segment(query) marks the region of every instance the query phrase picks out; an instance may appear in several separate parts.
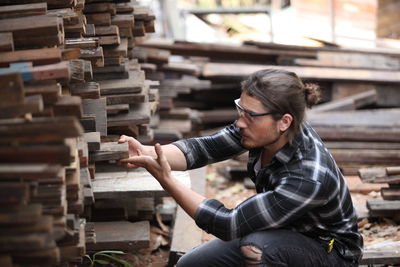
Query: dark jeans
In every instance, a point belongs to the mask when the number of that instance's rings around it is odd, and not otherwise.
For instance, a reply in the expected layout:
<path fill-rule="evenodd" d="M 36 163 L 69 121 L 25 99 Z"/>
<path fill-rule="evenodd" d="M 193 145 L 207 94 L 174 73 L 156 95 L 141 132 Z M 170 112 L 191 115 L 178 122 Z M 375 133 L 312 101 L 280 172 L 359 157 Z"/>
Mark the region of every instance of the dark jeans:
<path fill-rule="evenodd" d="M 335 249 L 329 254 L 318 241 L 293 231 L 281 229 L 274 229 L 265 231 L 253 233 L 240 239 L 236 239 L 231 241 L 223 241 L 219 239 L 215 239 L 195 248 L 183 256 L 177 263 L 177 267 L 203 267 L 210 266 L 214 267 L 251 266 L 277 266 L 281 267 L 285 266 L 304 267 L 330 266 L 334 267 L 344 266 L 358 266 L 358 265 L 347 261 L 338 255 Z M 247 252 L 244 256 L 240 248 L 250 245 L 256 247 L 261 253 L 257 259 L 250 257 Z"/>

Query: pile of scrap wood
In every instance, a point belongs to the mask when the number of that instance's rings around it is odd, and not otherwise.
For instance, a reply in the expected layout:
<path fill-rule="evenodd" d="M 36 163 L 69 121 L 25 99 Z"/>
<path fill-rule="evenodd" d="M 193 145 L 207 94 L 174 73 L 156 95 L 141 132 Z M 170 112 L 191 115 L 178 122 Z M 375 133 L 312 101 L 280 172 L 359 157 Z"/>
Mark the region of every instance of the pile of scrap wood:
<path fill-rule="evenodd" d="M 181 120 L 191 121 L 193 134 L 198 134 L 199 130 L 207 130 L 228 124 L 238 118 L 232 101 L 240 96 L 240 81 L 255 71 L 268 68 L 283 69 L 295 72 L 306 82 L 318 83 L 322 90 L 322 103 L 307 112 L 307 119 L 317 130 L 332 152 L 345 174 L 356 174 L 360 167 L 369 166 L 396 165 L 400 164 L 400 151 L 398 146 L 400 126 L 400 92 L 397 87 L 400 83 L 400 52 L 392 49 L 347 49 L 335 47 L 309 47 L 250 42 L 237 46 L 158 40 L 149 39 L 139 46 L 169 52 L 174 56 L 169 62 L 152 71 L 152 75 L 159 78 L 161 86 L 160 92 L 161 98 L 168 99 L 159 115 L 167 114 Z M 196 71 L 189 76 L 185 73 L 176 74 L 176 69 L 170 67 L 172 60 L 175 65 L 188 66 Z M 174 80 L 179 77 L 179 81 Z"/>
<path fill-rule="evenodd" d="M 86 249 L 97 250 L 107 248 L 133 249 L 149 246 L 149 217 L 154 214 L 155 206 L 154 198 L 150 198 L 150 204 L 145 208 L 151 215 L 134 217 L 142 222 L 133 223 L 125 221 L 96 226 L 96 222 L 89 222 L 96 216 L 94 204 L 97 193 L 94 189 L 94 183 L 99 175 L 98 167 L 106 171 L 114 165 L 108 163 L 128 156 L 128 144 L 116 144 L 119 134 L 133 135 L 142 141 L 150 142 L 153 137 L 149 124 L 158 104 L 158 83 L 147 79 L 133 50 L 142 35 L 154 31 L 154 17 L 148 8 L 131 1 L 64 0 L 60 1 L 50 0 L 41 2 L 32 0 L 17 1 L 9 0 L 0 4 L 0 201 L 3 205 L 0 209 L 0 265 L 71 266 L 81 263 Z M 152 180 L 149 174 L 141 171 L 131 174 L 145 181 Z M 138 190 L 129 195 L 132 200 L 141 197 L 135 194 Z M 142 192 L 155 190 L 141 185 Z M 119 236 L 109 235 L 120 230 Z"/>
<path fill-rule="evenodd" d="M 387 183 L 389 187 L 381 187 L 381 199 L 369 199 L 367 202 L 367 207 L 371 216 L 374 217 L 393 217 L 397 220 L 400 220 L 399 214 L 400 208 L 400 166 L 392 166 L 394 167 L 376 168 L 365 168 L 359 170 L 359 175 L 362 181 L 366 183 Z"/>

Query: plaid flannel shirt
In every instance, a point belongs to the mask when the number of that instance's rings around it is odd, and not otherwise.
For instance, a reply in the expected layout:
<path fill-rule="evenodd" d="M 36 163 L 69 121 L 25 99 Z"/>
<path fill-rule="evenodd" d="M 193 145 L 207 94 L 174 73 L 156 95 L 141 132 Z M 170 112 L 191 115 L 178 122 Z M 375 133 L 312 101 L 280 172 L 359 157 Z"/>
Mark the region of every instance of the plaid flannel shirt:
<path fill-rule="evenodd" d="M 292 145 L 288 144 L 281 149 L 273 158 L 269 165 L 262 168 L 256 173 L 254 167 L 260 156 L 262 149 L 251 149 L 249 153 L 248 170 L 251 178 L 256 186 L 257 194 L 249 198 L 233 209 L 227 209 L 221 202 L 214 199 L 205 199 L 198 208 L 195 217 L 196 224 L 204 230 L 223 240 L 230 240 L 248 235 L 253 232 L 276 228 L 285 228 L 302 233 L 313 238 L 324 237 L 335 238 L 335 248 L 347 259 L 358 262 L 362 254 L 363 240 L 357 229 L 357 216 L 346 184 L 342 175 L 333 158 L 326 148 L 317 134 L 308 123 L 303 123 L 301 132 L 295 138 Z M 194 169 L 210 163 L 221 161 L 247 151 L 241 146 L 239 129 L 233 124 L 210 136 L 181 140 L 173 143 L 183 152 L 186 158 L 188 169 Z"/>

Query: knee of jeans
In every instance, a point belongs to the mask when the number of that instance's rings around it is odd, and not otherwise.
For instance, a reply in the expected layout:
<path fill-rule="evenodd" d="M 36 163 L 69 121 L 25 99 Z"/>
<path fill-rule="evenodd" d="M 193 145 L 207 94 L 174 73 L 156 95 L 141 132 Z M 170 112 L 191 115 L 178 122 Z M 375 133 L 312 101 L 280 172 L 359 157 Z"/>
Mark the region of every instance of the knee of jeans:
<path fill-rule="evenodd" d="M 262 250 L 259 248 L 255 246 L 250 244 L 251 245 L 244 245 L 240 247 L 241 254 L 243 258 L 246 267 L 247 266 L 251 266 L 253 267 L 262 265 Z"/>

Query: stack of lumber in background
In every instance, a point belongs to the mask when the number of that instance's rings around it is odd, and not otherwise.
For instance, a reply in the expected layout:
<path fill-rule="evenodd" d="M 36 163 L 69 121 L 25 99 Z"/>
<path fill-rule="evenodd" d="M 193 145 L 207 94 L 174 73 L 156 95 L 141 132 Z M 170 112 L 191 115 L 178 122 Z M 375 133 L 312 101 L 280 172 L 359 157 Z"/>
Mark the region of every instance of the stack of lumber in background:
<path fill-rule="evenodd" d="M 83 212 L 85 201 L 91 201 L 90 194 L 84 198 L 84 188 L 90 184 L 89 177 L 83 176 L 87 171 L 87 144 L 82 137 L 84 131 L 79 121 L 83 116 L 80 98 L 66 93 L 70 85 L 82 82 L 89 71 L 85 69 L 85 62 L 79 59 L 79 51 L 64 51 L 62 47 L 68 32 L 79 27 L 79 19 L 64 23 L 64 18 L 48 12 L 49 8 L 73 8 L 78 15 L 82 7 L 69 1 L 53 1 L 21 5 L 15 5 L 11 0 L 9 4 L 0 7 L 0 37 L 2 45 L 0 59 L 1 68 L 0 87 L 0 123 L 1 193 L 1 242 L 2 266 L 43 266 L 75 264 L 81 261 L 81 257 L 85 254 L 85 226 L 80 216 Z"/>
<path fill-rule="evenodd" d="M 1 2 L 0 9 L 0 200 L 2 204 L 0 210 L 0 266 L 72 266 L 81 262 L 86 250 L 117 249 L 133 249 L 149 246 L 149 220 L 155 211 L 155 194 L 145 192 L 164 192 L 161 188 L 149 188 L 139 184 L 140 189 L 130 190 L 129 199 L 143 199 L 143 195 L 148 196 L 150 204 L 142 209 L 150 213 L 143 217 L 141 213 L 133 219 L 142 221 L 135 223 L 127 222 L 128 216 L 123 216 L 122 221 L 106 225 L 93 222 L 92 218 L 101 217 L 95 213 L 104 201 L 95 189 L 103 185 L 95 178 L 104 176 L 101 171 L 108 172 L 110 179 L 116 177 L 112 171 L 116 160 L 129 156 L 127 144 L 117 144 L 118 136 L 122 134 L 133 135 L 142 141 L 151 142 L 153 137 L 149 124 L 158 104 L 158 82 L 147 80 L 137 59 L 132 52 L 138 37 L 154 31 L 154 17 L 148 8 L 138 5 L 135 1 L 115 2 L 71 0 L 38 2 L 34 0 L 14 1 L 10 0 Z M 145 171 L 137 171 L 129 176 L 154 181 Z M 129 207 L 136 206 L 127 201 L 123 213 Z M 119 197 L 116 192 L 110 201 L 118 201 Z M 94 206 L 98 196 L 100 206 Z M 139 206 L 133 213 L 138 214 Z M 110 238 L 104 241 L 105 236 Z"/>
<path fill-rule="evenodd" d="M 306 47 L 252 42 L 248 42 L 240 46 L 234 46 L 160 40 L 149 40 L 144 42 L 139 46 L 170 51 L 173 56 L 181 56 L 181 62 L 189 62 L 200 68 L 199 81 L 211 82 L 210 86 L 201 90 L 192 90 L 191 94 L 181 93 L 179 86 L 169 85 L 169 90 L 178 92 L 172 103 L 174 108 L 190 108 L 193 132 L 204 130 L 208 133 L 214 128 L 229 124 L 237 118 L 233 101 L 240 96 L 240 82 L 255 71 L 268 68 L 283 69 L 295 72 L 305 82 L 317 83 L 322 88 L 322 103 L 307 112 L 307 119 L 316 129 L 329 148 L 345 174 L 356 175 L 359 167 L 383 166 L 392 166 L 400 164 L 400 152 L 398 144 L 400 137 L 400 92 L 397 88 L 400 84 L 400 52 L 392 49 L 345 49 L 331 46 L 319 47 Z M 165 79 L 160 81 L 161 85 L 169 81 Z M 167 73 L 159 67 L 158 72 Z M 193 88 L 198 80 L 192 84 Z"/>
<path fill-rule="evenodd" d="M 382 187 L 380 192 L 382 198 L 374 199 L 369 199 L 367 202 L 367 207 L 369 211 L 370 216 L 375 217 L 391 217 L 398 221 L 400 220 L 399 214 L 400 210 L 400 166 L 391 166 L 393 167 L 369 168 L 363 168 L 359 170 L 359 175 L 362 181 L 366 183 L 387 183 L 389 187 Z"/>

